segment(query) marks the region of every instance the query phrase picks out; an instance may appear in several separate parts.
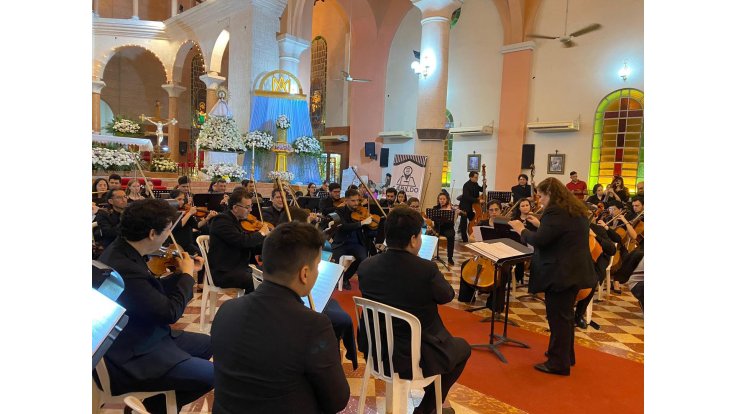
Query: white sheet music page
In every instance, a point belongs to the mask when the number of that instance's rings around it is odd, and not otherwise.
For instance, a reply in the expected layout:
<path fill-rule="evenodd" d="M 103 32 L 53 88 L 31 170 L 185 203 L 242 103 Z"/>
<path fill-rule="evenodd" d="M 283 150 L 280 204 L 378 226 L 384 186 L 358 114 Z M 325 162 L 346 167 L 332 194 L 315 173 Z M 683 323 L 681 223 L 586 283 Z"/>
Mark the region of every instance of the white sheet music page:
<path fill-rule="evenodd" d="M 438 241 L 439 240 L 437 236 L 422 235 L 422 245 L 419 252 L 418 251 L 418 256 L 424 259 L 428 260 L 432 260 L 437 247 Z"/>
<path fill-rule="evenodd" d="M 322 312 L 333 292 L 339 278 L 343 271 L 343 267 L 337 264 L 327 261 L 321 260 L 318 269 L 318 276 L 314 286 L 311 291 L 312 296 L 316 312 Z M 307 297 L 301 297 L 306 306 L 309 307 L 309 302 Z"/>
<path fill-rule="evenodd" d="M 469 244 L 470 249 L 478 251 L 492 258 L 496 261 L 500 259 L 523 255 L 524 253 L 513 248 L 501 242 L 491 243 L 479 242 Z"/>

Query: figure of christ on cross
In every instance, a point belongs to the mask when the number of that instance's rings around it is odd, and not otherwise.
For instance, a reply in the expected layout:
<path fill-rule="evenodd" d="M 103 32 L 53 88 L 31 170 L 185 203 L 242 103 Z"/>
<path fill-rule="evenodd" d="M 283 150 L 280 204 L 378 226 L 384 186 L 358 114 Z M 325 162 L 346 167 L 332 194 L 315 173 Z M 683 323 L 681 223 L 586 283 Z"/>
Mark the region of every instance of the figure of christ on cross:
<path fill-rule="evenodd" d="M 169 125 L 175 125 L 178 121 L 174 118 L 164 123 L 163 120 L 157 120 L 153 118 L 148 117 L 143 114 L 141 114 L 140 118 L 142 122 L 143 121 L 147 121 L 151 123 L 157 127 L 156 133 L 157 139 L 157 147 L 161 148 L 160 147 L 163 139 L 163 127 Z"/>

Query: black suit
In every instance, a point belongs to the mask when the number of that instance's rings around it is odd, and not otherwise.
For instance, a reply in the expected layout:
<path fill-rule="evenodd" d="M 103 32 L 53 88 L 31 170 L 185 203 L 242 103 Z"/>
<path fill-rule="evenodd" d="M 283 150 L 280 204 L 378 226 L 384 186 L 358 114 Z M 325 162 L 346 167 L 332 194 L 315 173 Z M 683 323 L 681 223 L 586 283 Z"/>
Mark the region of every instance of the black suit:
<path fill-rule="evenodd" d="M 553 370 L 569 371 L 569 366 L 575 362 L 574 349 L 574 310 L 575 298 L 579 290 L 585 288 L 593 288 L 596 284 L 597 280 L 588 244 L 589 224 L 584 216 L 572 217 L 554 204 L 546 207 L 540 221 L 540 226 L 537 231 L 523 230 L 521 234 L 521 240 L 535 248 L 531 264 L 529 292 L 535 293 L 544 291 L 547 315 L 551 333 L 548 351 L 549 357 L 546 365 Z"/>
<path fill-rule="evenodd" d="M 278 210 L 273 205 L 269 207 L 262 208 L 262 221 L 264 221 L 272 224 L 275 226 L 289 221 L 285 209 Z"/>
<path fill-rule="evenodd" d="M 517 185 L 512 187 L 511 186 L 512 197 L 512 201 L 515 203 L 521 199 L 527 198 L 531 197 L 531 185 L 520 186 L 522 185 Z"/>
<path fill-rule="evenodd" d="M 411 313 L 418 318 L 422 326 L 420 366 L 425 377 L 442 373 L 442 396 L 444 400 L 450 388 L 460 375 L 470 354 L 470 347 L 465 340 L 453 337 L 445 327 L 439 315 L 437 305 L 450 302 L 454 296 L 454 291 L 433 262 L 423 259 L 404 250 L 390 248 L 384 253 L 367 259 L 359 267 L 358 274 L 362 296 Z M 400 323 L 394 326 L 394 353 L 393 358 L 394 368 L 401 378 L 407 379 L 411 378 L 410 353 L 410 331 L 406 324 Z M 415 413 L 431 412 L 434 407 L 434 387 L 431 383 L 425 390 L 426 394 Z M 359 349 L 365 354 L 367 350 L 367 338 L 364 331 L 364 324 L 361 319 L 358 335 Z"/>
<path fill-rule="evenodd" d="M 213 414 L 258 413 L 335 413 L 346 407 L 350 394 L 349 386 L 343 372 L 338 345 L 329 318 L 306 307 L 299 296 L 289 288 L 265 281 L 254 293 L 225 302 L 217 312 L 212 327 L 212 343 L 215 365 L 215 394 Z"/>
<path fill-rule="evenodd" d="M 249 265 L 250 261 L 251 249 L 262 244 L 265 237 L 258 232 L 248 233 L 244 231 L 239 221 L 230 210 L 211 218 L 210 227 L 210 246 L 208 254 L 208 260 L 213 280 L 216 286 L 226 288 L 237 288 L 244 289 L 248 293 L 253 291 L 252 271 Z"/>
<path fill-rule="evenodd" d="M 100 243 L 105 247 L 109 246 L 116 238 L 120 234 L 118 226 L 120 222 L 121 213 L 118 212 L 113 209 L 105 210 L 107 209 L 99 209 L 95 219 L 98 225 L 94 232 L 95 240 Z"/>
<path fill-rule="evenodd" d="M 473 220 L 474 214 L 472 207 L 472 204 L 476 202 L 483 190 L 482 187 L 475 182 L 468 180 L 463 186 L 463 191 L 460 200 L 459 208 L 467 214 L 461 216 L 459 228 L 463 242 L 468 242 L 467 228 L 468 220 Z"/>
<path fill-rule="evenodd" d="M 361 222 L 353 220 L 351 216 L 352 211 L 346 205 L 335 210 L 335 212 L 341 217 L 342 224 L 335 233 L 332 243 L 333 261 L 337 263 L 342 255 L 349 255 L 354 256 L 356 260 L 347 268 L 343 277 L 343 281 L 348 281 L 356 271 L 361 262 L 367 258 L 368 254 L 368 243 L 365 236 Z"/>
<path fill-rule="evenodd" d="M 321 213 L 322 214 L 326 216 L 331 213 L 336 212 L 334 211 L 338 208 L 334 206 L 334 199 L 331 197 L 324 197 L 326 198 L 321 198 L 319 204 L 319 209 Z"/>
<path fill-rule="evenodd" d="M 134 391 L 175 390 L 179 408 L 211 390 L 213 386 L 213 368 L 209 360 L 211 356 L 209 335 L 171 330 L 169 325 L 175 323 L 181 317 L 188 302 L 192 299 L 194 279 L 188 274 L 175 274 L 166 278 L 156 278 L 151 275 L 144 259 L 130 244 L 121 238 L 117 238 L 103 253 L 99 260 L 118 271 L 124 279 L 125 287 L 117 302 L 124 307 L 129 318 L 129 322 L 104 356 L 110 375 L 113 395 Z M 166 412 L 163 397 L 153 397 L 144 401 L 151 412 Z"/>

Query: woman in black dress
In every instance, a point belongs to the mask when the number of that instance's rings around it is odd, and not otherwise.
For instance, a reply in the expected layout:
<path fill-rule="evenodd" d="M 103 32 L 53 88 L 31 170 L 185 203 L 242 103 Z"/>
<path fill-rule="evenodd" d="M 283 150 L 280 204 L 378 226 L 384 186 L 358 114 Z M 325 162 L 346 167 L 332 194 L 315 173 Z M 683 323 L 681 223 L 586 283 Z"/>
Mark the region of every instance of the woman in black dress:
<path fill-rule="evenodd" d="M 538 230 L 534 231 L 527 229 L 522 221 L 516 220 L 508 222 L 520 236 L 522 241 L 534 247 L 534 254 L 531 264 L 529 292 L 533 293 L 544 292 L 547 317 L 551 333 L 546 362 L 535 365 L 535 369 L 547 373 L 562 375 L 570 375 L 570 366 L 575 365 L 574 342 L 574 307 L 577 295 L 595 287 L 597 280 L 589 248 L 588 208 L 578 199 L 559 180 L 550 177 L 542 181 L 537 187 L 544 210 Z"/>

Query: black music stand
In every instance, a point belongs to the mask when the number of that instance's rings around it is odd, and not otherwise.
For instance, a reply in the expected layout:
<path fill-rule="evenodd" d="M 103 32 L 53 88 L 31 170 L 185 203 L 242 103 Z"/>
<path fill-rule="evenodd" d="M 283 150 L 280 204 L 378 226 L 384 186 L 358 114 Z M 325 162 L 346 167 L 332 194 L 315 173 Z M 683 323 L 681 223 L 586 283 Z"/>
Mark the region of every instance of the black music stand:
<path fill-rule="evenodd" d="M 514 232 L 510 225 L 508 224 L 509 220 L 503 217 L 495 218 L 493 220 L 494 229 L 500 237 L 506 237 L 510 238 L 515 241 L 521 243 L 521 239 L 518 233 Z M 534 300 L 543 302 L 545 300 L 535 294 L 526 294 L 526 295 L 517 296 L 517 300 L 524 301 L 530 301 Z"/>
<path fill-rule="evenodd" d="M 220 202 L 223 200 L 225 193 L 201 193 L 193 195 L 193 202 L 194 206 L 199 207 L 205 207 L 209 210 L 220 211 Z"/>
<path fill-rule="evenodd" d="M 446 210 L 431 208 L 426 208 L 426 213 L 427 217 L 435 223 L 435 229 L 439 236 L 442 236 L 439 232 L 440 224 L 449 222 L 453 224 L 453 231 L 454 229 L 454 210 Z M 443 264 L 448 271 L 452 271 L 443 260 L 439 256 L 439 249 L 437 249 L 437 254 L 434 259 Z M 447 240 L 447 244 L 451 241 Z"/>
<path fill-rule="evenodd" d="M 499 201 L 503 203 L 510 203 L 512 196 L 512 192 L 498 191 L 489 191 L 488 194 L 488 199 L 491 200 L 495 200 Z"/>
<path fill-rule="evenodd" d="M 465 245 L 480 255 L 492 261 L 495 267 L 494 284 L 498 282 L 498 276 L 503 267 L 510 268 L 511 265 L 520 264 L 530 259 L 533 253 L 532 249 L 508 238 L 504 238 Z M 507 361 L 498 348 L 504 344 L 514 344 L 523 348 L 530 348 L 529 344 L 509 338 L 507 334 L 510 291 L 507 285 L 506 299 L 506 304 L 503 333 L 501 335 L 495 334 L 495 323 L 491 323 L 490 339 L 488 344 L 474 344 L 470 346 L 473 348 L 485 348 L 489 349 L 497 355 L 502 362 L 507 363 Z M 495 320 L 495 303 L 498 299 L 498 295 L 494 295 L 491 319 Z M 508 252 L 507 249 L 512 249 L 516 252 Z"/>
<path fill-rule="evenodd" d="M 297 198 L 297 202 L 300 207 L 308 209 L 313 212 L 318 212 L 320 199 L 319 197 L 309 197 L 303 196 Z"/>

